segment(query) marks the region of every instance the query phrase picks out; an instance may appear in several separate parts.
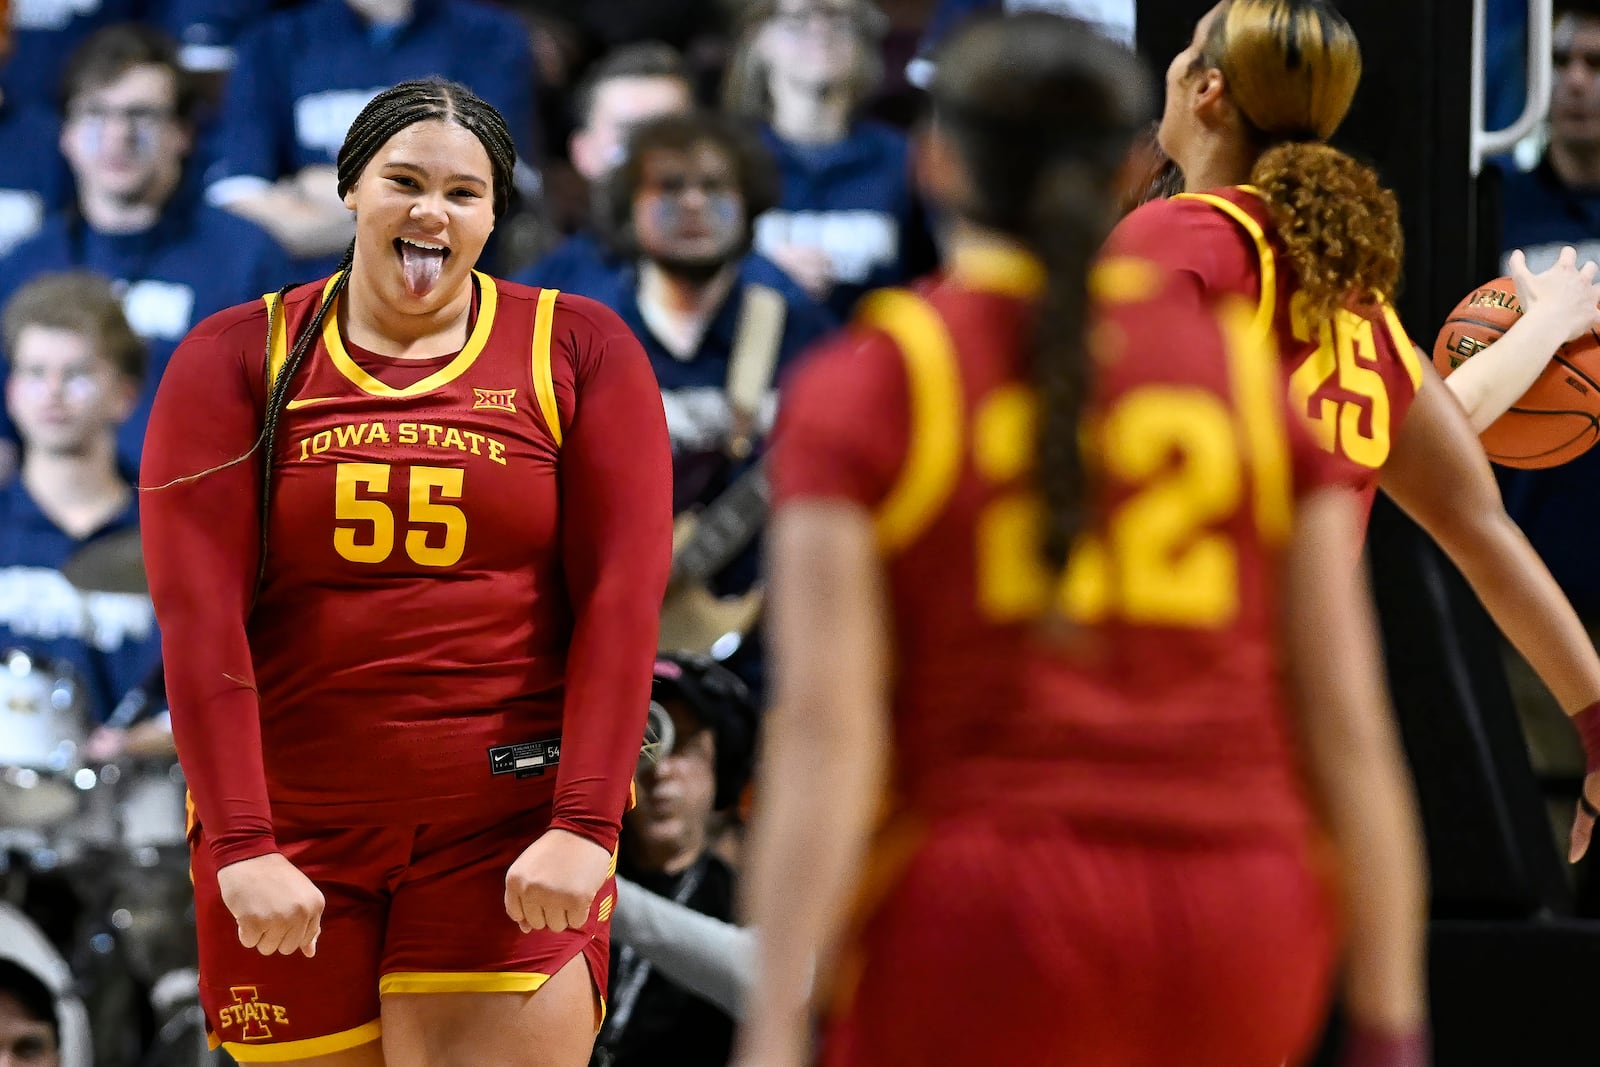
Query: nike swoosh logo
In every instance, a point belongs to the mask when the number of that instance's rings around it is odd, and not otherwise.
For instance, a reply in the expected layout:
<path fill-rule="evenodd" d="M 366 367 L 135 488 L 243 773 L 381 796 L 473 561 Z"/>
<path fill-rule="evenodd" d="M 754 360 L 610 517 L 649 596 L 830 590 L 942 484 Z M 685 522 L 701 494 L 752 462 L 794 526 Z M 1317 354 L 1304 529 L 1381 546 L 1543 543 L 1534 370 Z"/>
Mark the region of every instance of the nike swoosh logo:
<path fill-rule="evenodd" d="M 285 406 L 287 410 L 294 410 L 299 408 L 321 403 L 342 399 L 342 397 L 314 397 L 310 398 L 298 398 L 288 401 Z"/>

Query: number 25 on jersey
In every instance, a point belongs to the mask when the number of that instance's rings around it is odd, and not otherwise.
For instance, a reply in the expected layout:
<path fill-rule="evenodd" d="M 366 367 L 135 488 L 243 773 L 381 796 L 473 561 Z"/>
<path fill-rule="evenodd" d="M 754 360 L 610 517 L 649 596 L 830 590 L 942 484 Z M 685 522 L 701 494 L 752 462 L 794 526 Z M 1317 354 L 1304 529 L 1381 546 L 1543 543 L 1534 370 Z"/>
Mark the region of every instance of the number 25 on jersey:
<path fill-rule="evenodd" d="M 393 465 L 376 463 L 342 462 L 336 467 L 334 548 L 341 557 L 356 564 L 381 564 L 388 560 L 395 549 L 397 518 L 386 500 L 373 498 L 389 493 Z M 399 469 L 409 485 L 404 550 L 412 562 L 425 567 L 444 568 L 458 563 L 463 555 L 467 529 L 466 514 L 458 507 L 445 501 L 462 499 L 464 480 L 463 469 L 416 465 Z"/>
<path fill-rule="evenodd" d="M 1377 470 L 1386 462 L 1390 449 L 1390 403 L 1385 380 L 1374 366 L 1378 356 L 1372 322 L 1347 309 L 1339 309 L 1329 318 L 1314 319 L 1307 311 L 1305 293 L 1296 293 L 1290 308 L 1294 338 L 1304 343 L 1317 342 L 1317 347 L 1293 370 L 1288 388 L 1297 408 L 1308 415 L 1314 439 L 1326 451 L 1339 454 L 1364 467 Z M 1325 396 L 1311 402 L 1331 382 L 1361 400 L 1337 400 Z M 1369 430 L 1364 433 L 1361 425 L 1363 413 L 1370 415 Z"/>

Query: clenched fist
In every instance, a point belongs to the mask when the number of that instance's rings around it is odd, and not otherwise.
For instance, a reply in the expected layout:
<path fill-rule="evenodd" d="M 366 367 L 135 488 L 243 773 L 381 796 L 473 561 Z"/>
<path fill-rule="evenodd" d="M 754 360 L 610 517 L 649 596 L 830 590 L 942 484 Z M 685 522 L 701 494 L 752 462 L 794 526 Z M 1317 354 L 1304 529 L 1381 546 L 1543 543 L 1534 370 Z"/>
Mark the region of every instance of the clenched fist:
<path fill-rule="evenodd" d="M 288 955 L 300 950 L 309 958 L 315 955 L 325 898 L 313 883 L 282 854 L 271 853 L 227 865 L 218 871 L 217 878 L 222 900 L 236 920 L 241 944 L 267 955 L 277 953 Z"/>
<path fill-rule="evenodd" d="M 525 933 L 546 928 L 556 932 L 583 926 L 595 899 L 609 872 L 611 855 L 601 846 L 579 835 L 560 829 L 550 829 L 526 849 L 509 868 L 506 880 L 505 907 L 508 915 Z"/>

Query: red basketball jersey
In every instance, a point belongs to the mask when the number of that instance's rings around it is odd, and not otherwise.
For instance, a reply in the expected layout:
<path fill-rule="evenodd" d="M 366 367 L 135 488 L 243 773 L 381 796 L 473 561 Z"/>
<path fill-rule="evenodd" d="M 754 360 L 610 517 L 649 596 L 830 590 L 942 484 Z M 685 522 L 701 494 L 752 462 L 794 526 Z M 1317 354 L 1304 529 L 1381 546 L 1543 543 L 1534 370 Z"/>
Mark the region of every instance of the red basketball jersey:
<path fill-rule="evenodd" d="M 248 649 L 203 642 L 192 631 L 213 607 L 194 608 L 173 572 L 187 539 L 183 520 L 227 487 L 216 475 L 147 494 L 147 535 L 162 625 L 184 635 L 167 647 L 174 718 L 208 836 L 232 850 L 231 836 L 263 838 L 259 796 L 246 780 L 248 760 L 219 782 L 221 717 L 259 713 L 260 755 L 273 814 L 304 824 L 369 825 L 528 810 L 556 799 L 556 820 L 611 846 L 643 729 L 660 599 L 670 552 L 670 474 L 660 397 L 642 350 L 614 314 L 594 302 L 478 276 L 475 320 L 460 352 L 431 359 L 397 359 L 351 350 L 331 312 L 314 347 L 292 378 L 277 429 L 263 578 L 248 614 Z M 255 434 L 265 403 L 265 381 L 277 376 L 291 341 L 311 319 L 331 281 L 229 310 L 206 320 L 180 348 L 179 378 L 164 386 L 146 453 L 147 480 L 157 485 L 217 461 L 191 448 L 176 406 L 207 390 L 227 412 L 199 411 L 208 439 Z M 216 568 L 251 569 L 260 534 L 223 515 L 239 545 Z M 224 571 L 215 580 L 231 599 L 241 576 Z M 238 718 L 241 751 L 253 740 Z"/>
<path fill-rule="evenodd" d="M 1424 376 L 1415 348 L 1390 305 L 1377 296 L 1371 303 L 1353 304 L 1322 320 L 1308 314 L 1291 262 L 1285 257 L 1266 204 L 1251 186 L 1237 186 L 1146 203 L 1123 220 L 1107 243 L 1107 254 L 1146 257 L 1192 277 L 1212 298 L 1234 293 L 1254 302 L 1257 328 L 1272 332 L 1282 357 L 1290 396 L 1296 409 L 1308 419 L 1314 440 L 1349 466 L 1370 509 L 1378 477 Z"/>
<path fill-rule="evenodd" d="M 1099 475 L 1092 522 L 1075 547 L 1065 580 L 1053 585 L 1037 553 L 1041 505 L 1033 486 L 1035 403 L 1028 367 L 1029 308 L 1042 278 L 1033 260 L 969 256 L 921 298 L 895 291 L 871 296 L 856 327 L 796 372 L 781 413 L 773 463 L 777 505 L 806 498 L 843 498 L 874 510 L 893 608 L 895 787 L 902 803 L 929 817 L 1030 810 L 1060 813 L 1097 825 L 1195 833 L 1280 832 L 1303 826 L 1307 817 L 1286 729 L 1279 678 L 1279 567 L 1297 495 L 1340 475 L 1289 412 L 1275 355 L 1250 334 L 1247 307 L 1221 319 L 1174 276 L 1146 260 L 1114 259 L 1097 267 L 1096 396 L 1084 432 Z M 1051 605 L 1079 624 L 1066 644 L 1039 627 Z"/>

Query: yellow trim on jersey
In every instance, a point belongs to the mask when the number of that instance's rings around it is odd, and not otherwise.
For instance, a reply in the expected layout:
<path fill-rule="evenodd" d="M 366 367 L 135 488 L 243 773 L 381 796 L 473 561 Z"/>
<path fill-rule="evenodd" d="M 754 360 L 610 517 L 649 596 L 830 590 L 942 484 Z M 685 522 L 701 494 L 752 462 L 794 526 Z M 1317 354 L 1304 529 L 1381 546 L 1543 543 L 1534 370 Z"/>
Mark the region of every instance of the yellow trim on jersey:
<path fill-rule="evenodd" d="M 539 407 L 549 431 L 557 446 L 562 444 L 563 437 L 554 388 L 551 361 L 551 338 L 558 290 L 547 288 L 541 291 L 537 302 L 532 345 L 532 378 Z"/>
<path fill-rule="evenodd" d="M 1227 353 L 1231 383 L 1244 436 L 1251 459 L 1255 526 L 1268 543 L 1283 544 L 1290 535 L 1293 493 L 1292 472 L 1283 417 L 1285 386 L 1280 375 L 1276 345 L 1255 330 L 1251 310 L 1243 298 L 1226 299 L 1217 311 Z"/>
<path fill-rule="evenodd" d="M 379 985 L 380 995 L 479 992 L 534 992 L 550 979 L 550 975 L 532 972 L 396 972 L 382 976 Z"/>
<path fill-rule="evenodd" d="M 1124 304 L 1145 302 L 1154 298 L 1160 292 L 1161 272 L 1157 265 L 1146 259 L 1128 256 L 1117 256 L 1103 259 L 1092 267 L 1088 277 L 1088 289 L 1093 298 L 1104 303 Z"/>
<path fill-rule="evenodd" d="M 959 247 L 952 254 L 949 270 L 950 277 L 964 288 L 1027 299 L 1036 296 L 1043 289 L 1047 277 L 1044 265 L 1033 255 L 1021 249 L 997 244 Z"/>
<path fill-rule="evenodd" d="M 861 322 L 880 328 L 893 339 L 905 363 L 910 401 L 910 426 L 905 463 L 874 518 L 879 548 L 890 554 L 904 548 L 923 531 L 952 492 L 959 476 L 963 442 L 961 381 L 954 344 L 942 319 L 924 299 L 906 290 L 888 289 L 871 292 L 861 303 L 858 313 Z"/>
<path fill-rule="evenodd" d="M 407 398 L 421 395 L 452 382 L 470 368 L 487 343 L 493 327 L 497 303 L 497 291 L 494 280 L 481 272 L 472 271 L 479 286 L 480 304 L 476 322 L 465 346 L 448 365 L 409 386 L 399 389 L 391 387 L 367 373 L 349 356 L 340 336 L 335 307 L 330 309 L 323 326 L 323 340 L 334 366 L 352 383 L 368 394 L 390 398 Z M 336 273 L 329 280 L 324 290 L 324 300 L 340 276 Z"/>
<path fill-rule="evenodd" d="M 269 341 L 269 358 L 267 372 L 267 387 L 269 392 L 275 384 L 287 360 L 288 355 L 286 313 L 278 293 L 271 293 L 263 296 L 268 312 L 271 329 Z"/>
<path fill-rule="evenodd" d="M 1414 391 L 1418 390 L 1422 387 L 1423 373 L 1417 357 L 1417 350 L 1389 302 L 1379 295 L 1378 300 L 1392 340 L 1398 351 L 1401 360 L 1412 382 Z"/>
<path fill-rule="evenodd" d="M 214 1033 L 208 1033 L 208 1045 L 214 1051 L 219 1045 L 240 1063 L 260 1062 L 264 1063 L 300 1060 L 342 1052 L 380 1039 L 382 1030 L 381 1021 L 375 1020 L 352 1029 L 326 1036 L 279 1043 L 261 1044 L 225 1041 L 219 1042 Z"/>
<path fill-rule="evenodd" d="M 1255 313 L 1254 327 L 1265 336 L 1272 337 L 1277 297 L 1276 288 L 1277 284 L 1275 258 L 1269 239 L 1259 223 L 1245 209 L 1225 198 L 1211 193 L 1181 193 L 1176 198 L 1194 199 L 1208 203 L 1230 216 L 1244 228 L 1256 245 L 1260 267 L 1260 300 Z M 1256 192 L 1253 187 L 1243 186 L 1247 191 Z"/>

